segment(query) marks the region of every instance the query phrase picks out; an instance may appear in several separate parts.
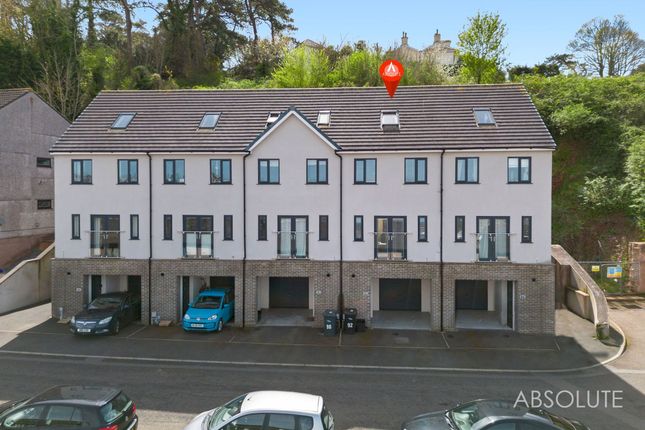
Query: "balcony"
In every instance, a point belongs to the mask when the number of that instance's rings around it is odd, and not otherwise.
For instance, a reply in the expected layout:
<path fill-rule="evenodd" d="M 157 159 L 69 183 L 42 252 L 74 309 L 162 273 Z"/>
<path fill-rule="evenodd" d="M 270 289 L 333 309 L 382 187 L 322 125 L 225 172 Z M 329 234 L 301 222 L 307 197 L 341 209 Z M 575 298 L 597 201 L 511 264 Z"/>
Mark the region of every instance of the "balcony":
<path fill-rule="evenodd" d="M 377 260 L 407 260 L 407 237 L 408 233 L 404 232 L 373 232 L 374 238 L 374 258 Z"/>
<path fill-rule="evenodd" d="M 94 231 L 90 231 L 90 257 L 103 258 L 120 258 L 120 237 L 121 231 L 92 230 Z"/>
<path fill-rule="evenodd" d="M 476 261 L 502 261 L 506 262 L 510 261 L 510 233 L 476 233 Z"/>
<path fill-rule="evenodd" d="M 309 232 L 303 231 L 277 231 L 278 239 L 278 258 L 308 258 L 308 236 Z"/>
<path fill-rule="evenodd" d="M 183 231 L 183 258 L 213 258 L 213 231 Z"/>

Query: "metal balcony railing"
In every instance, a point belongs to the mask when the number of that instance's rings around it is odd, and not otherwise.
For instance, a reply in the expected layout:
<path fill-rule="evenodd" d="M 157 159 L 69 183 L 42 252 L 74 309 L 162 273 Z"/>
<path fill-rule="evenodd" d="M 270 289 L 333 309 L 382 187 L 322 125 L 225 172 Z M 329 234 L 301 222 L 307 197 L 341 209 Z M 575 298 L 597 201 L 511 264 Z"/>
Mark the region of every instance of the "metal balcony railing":
<path fill-rule="evenodd" d="M 90 257 L 107 258 L 116 258 L 120 257 L 120 237 L 121 231 L 111 231 L 101 230 L 89 231 L 90 235 Z"/>
<path fill-rule="evenodd" d="M 183 257 L 188 258 L 213 258 L 213 231 L 183 231 Z"/>
<path fill-rule="evenodd" d="M 371 232 L 374 236 L 374 258 L 378 260 L 407 260 L 407 235 L 410 233 L 404 232 Z"/>
<path fill-rule="evenodd" d="M 277 231 L 278 247 L 278 258 L 308 258 L 308 236 L 309 232 L 295 231 Z"/>
<path fill-rule="evenodd" d="M 510 233 L 475 233 L 476 243 L 475 253 L 477 261 L 510 261 Z"/>

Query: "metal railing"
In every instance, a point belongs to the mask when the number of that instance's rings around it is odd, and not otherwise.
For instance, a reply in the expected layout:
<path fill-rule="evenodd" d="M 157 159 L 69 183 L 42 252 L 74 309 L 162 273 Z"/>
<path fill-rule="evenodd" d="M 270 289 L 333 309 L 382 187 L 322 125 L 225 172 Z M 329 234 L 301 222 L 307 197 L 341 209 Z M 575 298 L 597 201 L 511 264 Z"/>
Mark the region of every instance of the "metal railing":
<path fill-rule="evenodd" d="M 90 230 L 90 256 L 98 258 L 120 258 L 120 235 L 123 231 L 94 230 Z"/>
<path fill-rule="evenodd" d="M 183 257 L 188 258 L 213 258 L 213 231 L 183 231 Z"/>
<path fill-rule="evenodd" d="M 511 233 L 473 233 L 476 239 L 475 254 L 476 261 L 510 261 L 510 239 Z"/>
<path fill-rule="evenodd" d="M 285 231 L 277 231 L 278 249 L 278 258 L 308 258 L 308 234 L 311 232 Z"/>
<path fill-rule="evenodd" d="M 407 260 L 407 235 L 410 233 L 404 232 L 371 232 L 374 236 L 374 258 L 378 260 Z"/>

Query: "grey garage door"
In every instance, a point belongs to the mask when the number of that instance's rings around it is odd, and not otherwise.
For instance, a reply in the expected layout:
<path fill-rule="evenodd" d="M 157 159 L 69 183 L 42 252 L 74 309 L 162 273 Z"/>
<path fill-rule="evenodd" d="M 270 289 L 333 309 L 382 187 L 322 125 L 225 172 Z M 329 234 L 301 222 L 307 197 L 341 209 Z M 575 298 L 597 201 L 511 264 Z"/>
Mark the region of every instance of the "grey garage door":
<path fill-rule="evenodd" d="M 309 291 L 308 278 L 304 277 L 271 277 L 269 281 L 269 308 L 294 308 L 309 309 Z"/>
<path fill-rule="evenodd" d="M 421 311 L 421 279 L 397 279 L 381 278 L 379 281 L 379 310 L 417 311 Z"/>
<path fill-rule="evenodd" d="M 488 294 L 487 281 L 483 280 L 457 280 L 455 285 L 456 289 L 456 309 L 471 310 L 488 310 Z"/>

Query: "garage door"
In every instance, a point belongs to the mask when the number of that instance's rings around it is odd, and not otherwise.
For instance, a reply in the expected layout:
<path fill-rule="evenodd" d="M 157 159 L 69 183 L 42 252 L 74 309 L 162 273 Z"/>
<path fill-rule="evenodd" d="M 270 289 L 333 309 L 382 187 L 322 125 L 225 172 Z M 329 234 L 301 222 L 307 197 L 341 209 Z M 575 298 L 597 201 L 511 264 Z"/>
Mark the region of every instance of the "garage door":
<path fill-rule="evenodd" d="M 487 281 L 483 280 L 456 280 L 456 309 L 469 310 L 488 310 L 488 288 Z"/>
<path fill-rule="evenodd" d="M 308 278 L 304 277 L 271 277 L 269 281 L 269 308 L 296 308 L 309 309 L 309 285 Z"/>
<path fill-rule="evenodd" d="M 389 279 L 383 278 L 379 280 L 379 310 L 390 310 L 421 311 L 421 279 Z"/>

